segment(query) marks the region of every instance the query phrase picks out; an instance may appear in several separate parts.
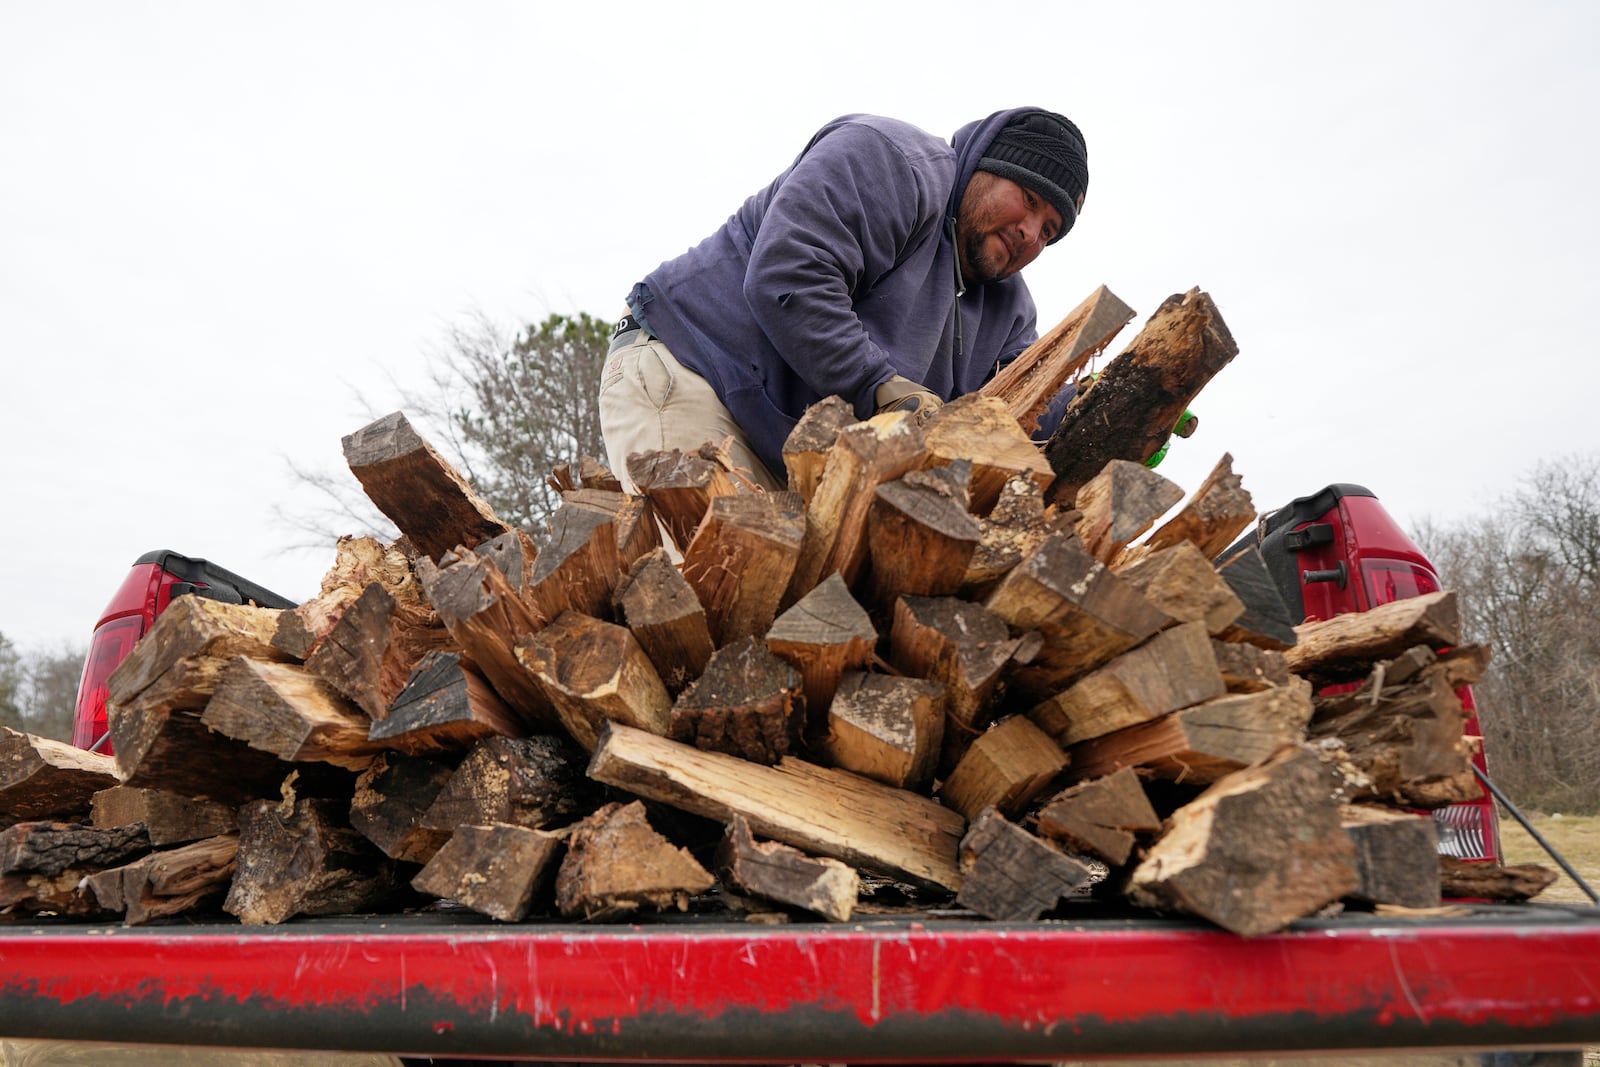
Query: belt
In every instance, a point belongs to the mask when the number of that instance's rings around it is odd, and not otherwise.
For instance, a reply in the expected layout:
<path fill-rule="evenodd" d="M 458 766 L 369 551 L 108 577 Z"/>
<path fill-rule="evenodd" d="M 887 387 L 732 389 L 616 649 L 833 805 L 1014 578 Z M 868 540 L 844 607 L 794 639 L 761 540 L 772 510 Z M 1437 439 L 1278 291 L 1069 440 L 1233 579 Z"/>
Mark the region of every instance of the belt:
<path fill-rule="evenodd" d="M 631 312 L 617 321 L 613 331 L 612 338 L 614 340 L 626 333 L 643 329 L 641 324 Z"/>

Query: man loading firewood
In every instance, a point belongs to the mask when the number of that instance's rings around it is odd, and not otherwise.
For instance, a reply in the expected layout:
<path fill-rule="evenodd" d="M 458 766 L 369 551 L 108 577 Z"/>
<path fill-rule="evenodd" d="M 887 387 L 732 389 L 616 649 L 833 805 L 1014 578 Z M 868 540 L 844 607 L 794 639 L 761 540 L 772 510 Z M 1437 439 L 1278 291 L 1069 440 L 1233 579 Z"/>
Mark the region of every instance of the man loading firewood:
<path fill-rule="evenodd" d="M 1037 337 L 1035 305 L 1019 271 L 1070 230 L 1082 209 L 1088 181 L 1085 141 L 1075 124 L 1058 113 L 1017 107 L 966 125 L 948 143 L 900 120 L 864 115 L 848 115 L 823 126 L 788 169 L 743 204 L 724 225 L 694 248 L 660 265 L 632 289 L 611 345 L 600 388 L 599 407 L 610 467 L 628 485 L 626 459 L 633 451 L 690 449 L 731 438 L 731 460 L 768 488 L 781 488 L 783 442 L 807 407 L 833 394 L 846 399 L 859 419 L 895 409 L 925 415 L 949 399 L 974 391 Z"/>

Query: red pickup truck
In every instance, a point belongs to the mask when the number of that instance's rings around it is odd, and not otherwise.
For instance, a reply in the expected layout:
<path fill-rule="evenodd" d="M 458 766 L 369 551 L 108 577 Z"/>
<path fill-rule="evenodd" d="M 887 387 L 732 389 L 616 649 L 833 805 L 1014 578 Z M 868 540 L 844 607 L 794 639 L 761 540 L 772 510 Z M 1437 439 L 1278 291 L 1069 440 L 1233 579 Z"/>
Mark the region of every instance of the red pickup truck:
<path fill-rule="evenodd" d="M 1600 1043 L 1600 908 L 1535 904 L 1460 905 L 1430 915 L 1345 914 L 1299 921 L 1282 933 L 1247 939 L 1195 922 L 1097 910 L 1026 924 L 982 922 L 958 912 L 760 927 L 690 916 L 638 925 L 502 924 L 456 912 L 296 921 L 268 929 L 223 922 L 180 922 L 140 927 L 0 926 L 0 1034 L 73 1040 L 390 1052 L 407 1056 L 687 1062 L 1011 1062 L 1141 1056 L 1180 1057 L 1373 1049 L 1560 1050 L 1514 1061 L 1579 1064 L 1575 1046 Z M 1259 544 L 1292 612 L 1318 619 L 1437 588 L 1434 570 L 1367 490 L 1337 484 L 1267 516 L 1247 541 Z M 204 562 L 160 552 L 141 558 L 96 632 L 80 695 L 78 743 L 88 747 L 104 739 L 104 679 L 172 596 L 186 593 L 287 603 Z M 1492 861 L 1499 855 L 1494 807 L 1487 799 L 1439 812 L 1442 851 Z"/>

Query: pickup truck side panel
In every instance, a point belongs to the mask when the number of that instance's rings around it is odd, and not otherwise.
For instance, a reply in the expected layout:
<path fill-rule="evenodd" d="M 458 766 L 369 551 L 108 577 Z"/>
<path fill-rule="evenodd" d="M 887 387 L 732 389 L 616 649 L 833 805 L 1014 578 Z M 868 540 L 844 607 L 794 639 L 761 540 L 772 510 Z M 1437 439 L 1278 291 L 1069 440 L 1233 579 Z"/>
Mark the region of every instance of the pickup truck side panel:
<path fill-rule="evenodd" d="M 1198 924 L 1146 919 L 1010 924 L 934 919 L 762 927 L 723 922 L 641 926 L 499 926 L 455 916 L 303 921 L 281 928 L 195 927 L 0 932 L 0 1004 L 11 1036 L 470 1056 L 769 1062 L 861 1060 L 975 1062 L 1086 1057 L 1387 1048 L 1533 1048 L 1600 1042 L 1600 988 L 1592 969 L 1600 954 L 1600 910 L 1530 905 L 1479 909 L 1469 918 L 1311 920 L 1280 934 L 1245 940 Z"/>

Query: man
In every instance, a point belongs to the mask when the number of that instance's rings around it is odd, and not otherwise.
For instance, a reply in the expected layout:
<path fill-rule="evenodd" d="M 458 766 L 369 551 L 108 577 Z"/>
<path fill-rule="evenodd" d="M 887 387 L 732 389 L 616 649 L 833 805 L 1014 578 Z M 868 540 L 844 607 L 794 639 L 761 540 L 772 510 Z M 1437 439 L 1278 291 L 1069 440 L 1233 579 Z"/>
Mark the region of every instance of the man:
<path fill-rule="evenodd" d="M 626 483 L 626 458 L 631 452 L 665 448 L 691 449 L 731 437 L 732 459 L 768 488 L 782 488 L 782 445 L 805 408 L 830 395 L 842 396 L 862 419 L 884 410 L 905 409 L 922 416 L 946 400 L 974 391 L 1036 338 L 1036 311 L 1019 271 L 1072 227 L 1083 204 L 1088 179 L 1085 142 L 1076 126 L 1063 116 L 1034 107 L 997 112 L 958 131 L 949 144 L 897 119 L 848 115 L 819 130 L 792 165 L 699 245 L 660 266 L 632 289 L 603 373 L 599 410 L 610 466 Z"/>

